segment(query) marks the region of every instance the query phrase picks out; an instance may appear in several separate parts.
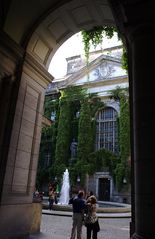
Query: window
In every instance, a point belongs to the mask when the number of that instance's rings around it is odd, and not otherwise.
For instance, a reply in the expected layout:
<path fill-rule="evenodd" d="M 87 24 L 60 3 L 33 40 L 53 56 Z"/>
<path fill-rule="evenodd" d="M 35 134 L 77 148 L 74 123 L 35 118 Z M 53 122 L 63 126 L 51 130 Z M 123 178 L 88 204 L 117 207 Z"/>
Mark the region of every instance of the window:
<path fill-rule="evenodd" d="M 51 154 L 48 150 L 46 153 L 45 151 L 44 162 L 44 168 L 47 168 L 50 164 L 51 158 Z"/>
<path fill-rule="evenodd" d="M 51 120 L 54 121 L 55 121 L 56 116 L 56 112 L 51 112 Z"/>
<path fill-rule="evenodd" d="M 110 107 L 107 108 L 98 112 L 96 120 L 97 121 L 96 128 L 96 150 L 98 150 L 102 148 L 104 148 L 111 151 L 115 153 L 118 153 L 118 144 L 117 119 L 117 111 Z"/>

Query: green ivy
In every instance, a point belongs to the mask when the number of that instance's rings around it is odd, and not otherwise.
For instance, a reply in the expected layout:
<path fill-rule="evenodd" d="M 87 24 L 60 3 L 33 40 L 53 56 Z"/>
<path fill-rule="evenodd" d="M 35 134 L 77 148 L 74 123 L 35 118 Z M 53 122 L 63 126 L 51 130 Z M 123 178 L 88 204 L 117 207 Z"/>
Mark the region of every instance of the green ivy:
<path fill-rule="evenodd" d="M 53 126 L 49 126 L 51 127 L 44 127 L 42 130 L 41 140 L 39 156 L 38 168 L 37 172 L 36 183 L 36 187 L 40 190 L 41 190 L 43 182 L 49 181 L 49 166 L 46 166 L 44 163 L 44 159 L 46 152 L 50 150 L 51 151 L 51 155 L 50 166 L 54 161 L 54 159 L 52 153 L 52 147 L 53 149 L 52 140 L 53 130 Z"/>
<path fill-rule="evenodd" d="M 116 30 L 116 28 L 111 26 L 96 26 L 89 30 L 83 30 L 82 33 L 82 37 L 84 45 L 84 49 L 86 60 L 87 66 L 89 62 L 89 55 L 91 43 L 95 49 L 97 46 L 102 44 L 104 37 L 105 36 L 110 39 L 113 37 L 115 32 L 117 32 Z M 127 72 L 128 70 L 128 59 L 127 52 L 125 48 L 126 47 L 123 47 L 122 62 L 122 66 Z M 118 37 L 119 41 L 120 39 L 120 37 L 118 33 L 117 33 Z"/>
<path fill-rule="evenodd" d="M 56 112 L 58 111 L 59 101 L 58 99 L 53 99 L 49 96 L 47 96 L 45 97 L 44 110 L 44 116 L 45 116 L 49 119 L 51 119 L 51 114 L 52 112 Z"/>
<path fill-rule="evenodd" d="M 84 90 L 80 87 L 73 87 L 71 86 L 61 91 L 61 96 L 59 100 L 60 107 L 60 111 L 58 125 L 58 130 L 56 142 L 54 172 L 57 176 L 63 173 L 64 168 L 69 166 L 70 160 L 70 145 L 74 137 L 77 141 L 78 129 L 78 120 L 79 120 L 76 116 L 76 112 L 80 111 L 80 102 L 85 96 L 85 90 Z"/>
<path fill-rule="evenodd" d="M 119 124 L 119 141 L 120 155 L 119 162 L 116 167 L 115 171 L 116 177 L 116 184 L 119 191 L 123 188 L 123 181 L 124 177 L 127 181 L 128 186 L 130 182 L 130 167 L 129 163 L 130 149 L 130 117 L 129 106 L 129 99 L 128 88 L 120 89 L 122 88 L 118 87 L 116 89 L 111 91 L 111 98 L 116 99 L 114 100 L 119 101 L 120 105 L 120 115 L 118 120 Z"/>
<path fill-rule="evenodd" d="M 119 133 L 120 143 L 120 156 L 121 162 L 124 168 L 125 168 L 124 173 L 124 179 L 125 177 L 128 183 L 129 181 L 129 177 L 128 179 L 129 171 L 130 167 L 128 162 L 130 154 L 130 121 L 129 114 L 130 116 L 129 107 L 129 101 L 127 97 L 121 97 L 120 104 L 120 129 Z"/>
<path fill-rule="evenodd" d="M 129 184 L 129 175 L 130 175 L 128 162 L 128 158 L 130 154 L 130 141 L 129 110 L 128 93 L 127 89 L 123 89 L 117 88 L 111 92 L 111 98 L 112 98 L 120 102 L 120 116 L 118 120 L 119 124 L 119 132 L 120 156 L 119 158 L 112 153 L 104 149 L 94 152 L 94 145 L 96 125 L 95 116 L 96 112 L 101 108 L 106 107 L 95 94 L 88 94 L 80 87 L 68 87 L 61 92 L 61 97 L 55 105 L 49 101 L 52 106 L 51 109 L 55 108 L 57 113 L 57 119 L 53 124 L 51 128 L 43 128 L 41 144 L 43 149 L 47 142 L 50 141 L 52 146 L 52 159 L 50 168 L 43 170 L 41 164 L 40 164 L 38 180 L 37 179 L 38 185 L 41 180 L 57 176 L 59 182 L 61 181 L 63 173 L 67 167 L 70 172 L 71 183 L 75 186 L 77 177 L 80 171 L 81 184 L 84 184 L 85 180 L 85 176 L 87 173 L 91 175 L 95 172 L 107 168 L 110 172 L 116 182 L 118 190 L 121 190 L 123 178 L 126 177 Z M 69 164 L 70 156 L 70 144 L 72 141 L 73 137 L 78 139 L 78 149 L 76 162 L 73 164 Z M 75 117 L 77 111 L 81 112 L 79 118 Z M 43 156 L 41 156 L 41 157 L 43 161 Z"/>
<path fill-rule="evenodd" d="M 92 174 L 93 174 L 97 171 L 105 170 L 105 169 L 109 171 L 115 180 L 115 172 L 116 166 L 118 162 L 118 156 L 117 156 L 113 153 L 112 152 L 107 150 L 103 148 L 99 150 L 94 152 L 89 155 L 89 161 L 90 169 L 89 173 Z"/>
<path fill-rule="evenodd" d="M 62 98 L 60 102 L 60 113 L 59 117 L 58 130 L 56 143 L 55 160 L 55 164 L 62 164 L 62 163 L 66 164 L 68 163 L 69 153 L 69 146 L 71 135 L 70 123 L 71 121 L 71 103 L 65 99 Z"/>
<path fill-rule="evenodd" d="M 102 103 L 100 98 L 95 94 L 88 94 L 81 102 L 80 116 L 78 130 L 78 144 L 77 157 L 77 161 L 75 165 L 75 168 L 80 169 L 81 176 L 81 182 L 84 186 L 85 178 L 86 174 L 90 172 L 90 168 L 91 166 L 89 161 L 89 157 L 90 153 L 94 152 L 95 136 L 96 123 L 95 122 L 95 115 L 97 111 L 99 108 L 104 106 L 104 104 Z"/>
<path fill-rule="evenodd" d="M 96 49 L 96 46 L 102 43 L 104 35 L 108 37 L 108 38 L 112 38 L 114 34 L 115 30 L 115 28 L 114 27 L 104 26 L 95 26 L 95 27 L 89 30 L 83 30 L 82 33 L 82 39 L 83 39 L 85 55 L 87 64 L 88 64 L 89 58 L 89 54 L 90 48 L 91 42 Z"/>
<path fill-rule="evenodd" d="M 128 73 L 128 58 L 127 51 L 125 47 L 123 47 L 122 61 L 122 68 L 126 70 Z"/>

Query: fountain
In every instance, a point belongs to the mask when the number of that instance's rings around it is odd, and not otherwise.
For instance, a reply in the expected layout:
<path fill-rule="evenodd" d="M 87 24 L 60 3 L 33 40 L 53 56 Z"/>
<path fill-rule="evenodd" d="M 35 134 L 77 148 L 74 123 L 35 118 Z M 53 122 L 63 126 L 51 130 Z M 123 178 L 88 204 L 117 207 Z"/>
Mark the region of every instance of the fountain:
<path fill-rule="evenodd" d="M 72 205 L 69 205 L 69 193 L 70 189 L 69 174 L 68 169 L 66 169 L 63 175 L 63 180 L 61 189 L 60 194 L 60 196 L 58 204 L 54 204 L 52 208 L 52 210 L 61 211 L 72 211 Z M 131 211 L 131 205 L 119 203 L 111 202 L 106 202 L 98 201 L 98 205 L 97 210 L 98 213 L 130 213 Z M 43 208 L 46 209 L 48 208 L 48 204 L 43 202 Z"/>
<path fill-rule="evenodd" d="M 69 199 L 69 193 L 70 187 L 69 178 L 69 174 L 68 169 L 66 169 L 63 175 L 63 180 L 62 187 L 60 193 L 59 203 L 57 204 L 68 205 Z"/>

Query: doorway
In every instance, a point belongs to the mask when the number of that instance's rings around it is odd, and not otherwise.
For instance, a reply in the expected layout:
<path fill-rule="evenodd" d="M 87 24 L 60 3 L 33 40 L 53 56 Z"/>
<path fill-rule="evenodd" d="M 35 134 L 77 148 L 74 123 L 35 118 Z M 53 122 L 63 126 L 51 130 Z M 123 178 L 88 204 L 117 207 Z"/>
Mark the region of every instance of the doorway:
<path fill-rule="evenodd" d="M 99 178 L 99 185 L 98 189 L 99 201 L 110 201 L 110 179 L 108 178 Z"/>

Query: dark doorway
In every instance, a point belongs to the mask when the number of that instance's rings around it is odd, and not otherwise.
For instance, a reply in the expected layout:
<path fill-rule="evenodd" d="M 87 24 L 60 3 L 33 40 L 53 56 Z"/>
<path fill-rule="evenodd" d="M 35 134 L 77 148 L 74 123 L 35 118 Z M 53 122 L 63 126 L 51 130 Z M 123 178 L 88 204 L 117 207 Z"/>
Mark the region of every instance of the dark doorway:
<path fill-rule="evenodd" d="M 110 180 L 107 178 L 99 178 L 99 186 L 98 191 L 99 199 L 97 200 L 104 201 L 110 201 Z"/>

